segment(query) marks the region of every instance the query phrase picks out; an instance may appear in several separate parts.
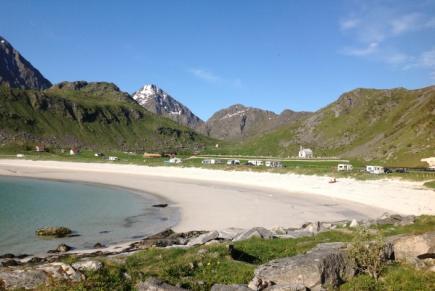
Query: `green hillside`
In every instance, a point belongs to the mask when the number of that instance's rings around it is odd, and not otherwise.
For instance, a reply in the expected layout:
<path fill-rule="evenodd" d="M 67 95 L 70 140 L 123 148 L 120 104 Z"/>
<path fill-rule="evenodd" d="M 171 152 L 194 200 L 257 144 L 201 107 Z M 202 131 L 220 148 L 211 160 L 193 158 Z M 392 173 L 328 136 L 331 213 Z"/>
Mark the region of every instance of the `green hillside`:
<path fill-rule="evenodd" d="M 128 94 L 120 91 L 116 86 L 110 83 L 64 82 L 44 91 L 13 89 L 5 85 L 0 86 L 0 142 L 4 148 L 10 145 L 25 145 L 30 146 L 36 143 L 43 143 L 50 147 L 57 148 L 69 147 L 75 145 L 91 149 L 148 150 L 165 151 L 181 149 L 195 150 L 209 143 L 210 139 L 196 133 L 170 120 L 156 115 L 147 111 L 132 100 Z"/>
<path fill-rule="evenodd" d="M 400 165 L 415 166 L 422 165 L 419 161 L 422 157 L 433 156 L 435 152 L 435 86 L 415 90 L 408 90 L 401 88 L 389 90 L 358 89 L 345 93 L 335 102 L 307 117 L 273 131 L 232 146 L 228 151 L 234 153 L 288 156 L 296 156 L 300 145 L 312 148 L 316 156 L 333 156 L 366 160 L 380 160 L 390 165 Z"/>

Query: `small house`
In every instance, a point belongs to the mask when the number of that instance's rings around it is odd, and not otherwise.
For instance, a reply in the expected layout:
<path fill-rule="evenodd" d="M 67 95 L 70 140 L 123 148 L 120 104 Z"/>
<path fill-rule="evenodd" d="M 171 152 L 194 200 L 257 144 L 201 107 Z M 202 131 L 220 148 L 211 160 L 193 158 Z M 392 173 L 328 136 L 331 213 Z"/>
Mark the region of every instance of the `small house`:
<path fill-rule="evenodd" d="M 240 160 L 227 160 L 227 165 L 240 165 Z"/>
<path fill-rule="evenodd" d="M 43 144 L 39 144 L 35 146 L 35 151 L 38 152 L 45 152 L 45 146 Z"/>
<path fill-rule="evenodd" d="M 115 161 L 119 160 L 119 158 L 115 156 L 109 156 L 108 159 L 110 161 Z"/>
<path fill-rule="evenodd" d="M 81 150 L 77 147 L 72 147 L 69 152 L 70 155 L 77 155 L 80 151 Z"/>
<path fill-rule="evenodd" d="M 313 158 L 313 152 L 312 150 L 308 148 L 303 148 L 301 145 L 300 148 L 298 155 L 299 158 L 308 159 Z"/>
<path fill-rule="evenodd" d="M 182 161 L 181 159 L 176 157 L 171 157 L 173 158 L 170 158 L 168 162 L 172 164 L 178 164 L 182 162 Z"/>
<path fill-rule="evenodd" d="M 351 164 L 338 164 L 337 167 L 337 171 L 352 171 L 353 167 Z"/>
<path fill-rule="evenodd" d="M 384 172 L 384 168 L 381 166 L 374 166 L 368 165 L 370 166 L 366 166 L 366 172 L 373 174 L 383 174 Z"/>
<path fill-rule="evenodd" d="M 277 161 L 266 161 L 265 164 L 266 167 L 279 168 L 281 168 L 283 166 L 282 163 L 283 162 Z"/>
<path fill-rule="evenodd" d="M 261 160 L 250 160 L 249 159 L 248 164 L 256 166 L 263 166 L 264 162 Z"/>
<path fill-rule="evenodd" d="M 431 157 L 427 158 L 421 159 L 421 162 L 426 162 L 428 164 L 428 168 L 432 170 L 435 170 L 435 157 Z"/>

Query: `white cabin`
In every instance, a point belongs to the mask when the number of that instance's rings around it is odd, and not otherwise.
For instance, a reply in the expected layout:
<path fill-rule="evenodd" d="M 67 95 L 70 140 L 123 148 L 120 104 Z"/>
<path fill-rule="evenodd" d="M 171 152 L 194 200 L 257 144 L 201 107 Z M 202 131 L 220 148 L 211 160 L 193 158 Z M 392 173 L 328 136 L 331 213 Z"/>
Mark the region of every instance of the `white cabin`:
<path fill-rule="evenodd" d="M 338 164 L 337 167 L 337 171 L 352 171 L 353 167 L 351 164 Z"/>
<path fill-rule="evenodd" d="M 266 167 L 279 168 L 283 167 L 282 166 L 282 162 L 278 161 L 266 161 L 265 164 Z"/>
<path fill-rule="evenodd" d="M 435 170 L 435 157 L 428 157 L 430 158 L 421 159 L 422 162 L 426 162 L 428 164 L 428 168 L 431 169 Z"/>
<path fill-rule="evenodd" d="M 303 148 L 301 145 L 300 147 L 300 151 L 299 149 L 298 157 L 301 158 L 306 159 L 313 158 L 313 152 L 312 150 L 308 148 Z"/>
<path fill-rule="evenodd" d="M 368 173 L 375 174 L 384 174 L 384 168 L 381 166 L 374 166 L 368 165 L 370 166 L 366 166 L 366 170 Z"/>
<path fill-rule="evenodd" d="M 249 160 L 248 163 L 249 164 L 256 166 L 261 166 L 265 163 L 261 160 Z"/>
<path fill-rule="evenodd" d="M 171 158 L 170 158 L 168 162 L 174 164 L 178 164 L 182 162 L 183 161 L 179 158 L 175 157 Z"/>

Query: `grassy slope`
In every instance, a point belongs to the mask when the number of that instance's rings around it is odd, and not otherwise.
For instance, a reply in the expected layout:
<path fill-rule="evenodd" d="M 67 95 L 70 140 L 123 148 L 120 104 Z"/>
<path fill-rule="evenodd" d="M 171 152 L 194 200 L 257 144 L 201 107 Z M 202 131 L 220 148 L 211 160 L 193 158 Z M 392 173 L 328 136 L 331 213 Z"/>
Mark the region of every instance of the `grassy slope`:
<path fill-rule="evenodd" d="M 153 248 L 139 252 L 128 257 L 125 262 L 117 263 L 104 259 L 106 267 L 100 272 L 89 273 L 87 282 L 76 285 L 68 286 L 64 285 L 42 288 L 40 290 L 87 290 L 91 289 L 110 290 L 128 290 L 137 282 L 151 276 L 155 276 L 169 283 L 195 290 L 209 290 L 214 283 L 236 284 L 246 284 L 252 279 L 254 269 L 259 265 L 274 259 L 291 256 L 305 252 L 319 243 L 341 241 L 351 241 L 356 233 L 348 229 L 321 233 L 316 236 L 294 239 L 276 239 L 270 240 L 252 239 L 235 243 L 235 248 L 245 253 L 245 257 L 235 260 L 228 255 L 227 245 L 223 244 L 195 247 L 187 249 L 161 249 Z M 343 286 L 343 290 L 362 290 L 357 287 L 369 285 L 378 290 L 418 290 L 431 290 L 435 279 L 435 274 L 415 270 L 407 266 L 395 265 L 385 269 L 381 283 L 373 282 L 364 276 L 356 278 Z M 395 227 L 389 225 L 378 228 L 385 236 L 406 233 L 412 233 L 417 234 L 435 230 L 435 216 L 421 216 L 414 225 Z M 131 280 L 126 279 L 123 273 L 127 273 L 131 276 Z M 70 257 L 66 262 L 72 262 L 76 258 Z"/>
<path fill-rule="evenodd" d="M 435 87 L 429 87 L 418 90 L 395 89 L 389 90 L 359 89 L 343 94 L 337 101 L 318 111 L 313 115 L 299 122 L 284 126 L 276 130 L 234 146 L 226 148 L 225 151 L 233 153 L 291 156 L 296 156 L 300 144 L 314 148 L 315 155 L 322 156 L 335 156 L 383 161 L 391 165 L 422 166 L 420 158 L 432 155 L 435 149 L 435 120 L 433 112 L 435 108 Z"/>
<path fill-rule="evenodd" d="M 159 117 L 145 110 L 140 106 L 126 98 L 123 93 L 104 88 L 107 91 L 87 90 L 52 89 L 42 92 L 38 91 L 11 89 L 3 85 L 0 89 L 0 133 L 9 138 L 2 143 L 35 143 L 40 141 L 57 147 L 70 146 L 76 144 L 98 149 L 127 149 L 131 150 L 156 149 L 166 150 L 182 146 L 193 148 L 195 144 L 205 144 L 210 143 L 210 139 L 200 135 L 165 118 Z M 158 129 L 165 128 L 164 132 Z"/>

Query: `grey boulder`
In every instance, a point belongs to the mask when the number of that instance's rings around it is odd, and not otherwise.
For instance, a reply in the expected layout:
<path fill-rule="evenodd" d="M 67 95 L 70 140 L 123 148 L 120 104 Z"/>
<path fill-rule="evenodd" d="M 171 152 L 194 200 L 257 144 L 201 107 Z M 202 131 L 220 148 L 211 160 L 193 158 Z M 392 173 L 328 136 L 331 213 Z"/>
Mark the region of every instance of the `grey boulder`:
<path fill-rule="evenodd" d="M 272 261 L 258 267 L 255 271 L 254 279 L 250 282 L 249 287 L 255 290 L 261 290 L 274 285 L 281 285 L 290 288 L 303 287 L 315 290 L 320 288 L 325 285 L 337 286 L 349 278 L 353 276 L 355 272 L 352 263 L 347 256 L 346 251 L 347 244 L 341 243 L 326 243 L 319 245 L 306 254 L 298 255 Z M 284 290 L 293 290 L 291 289 L 281 289 Z"/>
<path fill-rule="evenodd" d="M 210 232 L 202 234 L 197 237 L 190 240 L 187 244 L 187 246 L 191 246 L 202 245 L 210 241 L 217 239 L 219 236 L 219 232 L 215 231 L 211 231 L 213 232 Z"/>
<path fill-rule="evenodd" d="M 255 227 L 238 234 L 233 240 L 233 241 L 237 241 L 246 240 L 255 237 L 265 239 L 269 239 L 274 237 L 274 233 L 269 230 L 265 228 L 261 227 Z"/>
<path fill-rule="evenodd" d="M 176 291 L 187 290 L 182 288 L 181 288 L 165 283 L 158 279 L 153 277 L 147 279 L 147 280 L 143 282 L 139 282 L 136 286 L 136 290 L 139 291 Z"/>
<path fill-rule="evenodd" d="M 251 289 L 246 286 L 248 285 L 240 285 L 236 284 L 228 285 L 220 284 L 216 284 L 212 286 L 211 291 L 252 291 Z"/>

